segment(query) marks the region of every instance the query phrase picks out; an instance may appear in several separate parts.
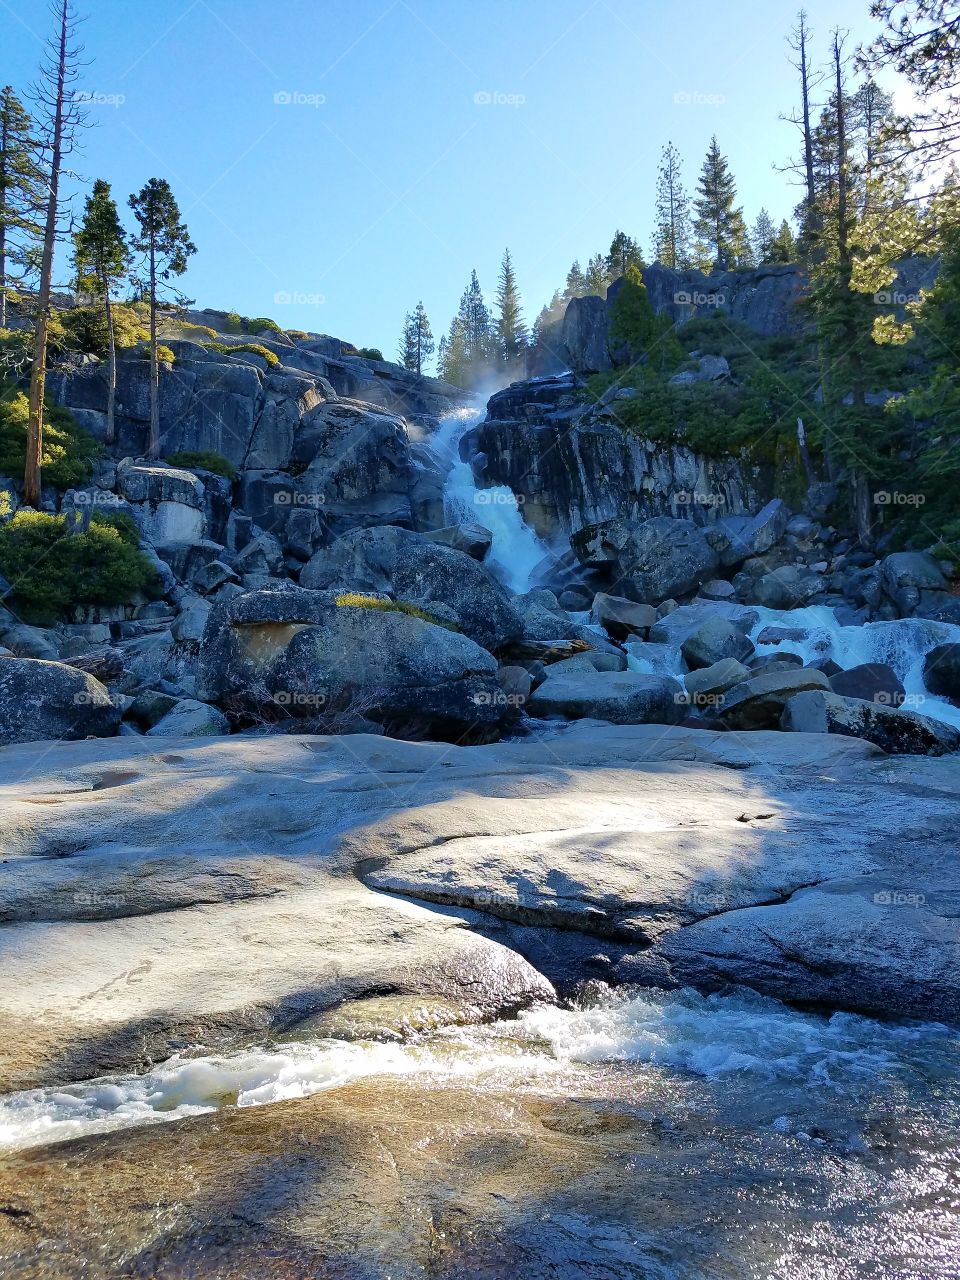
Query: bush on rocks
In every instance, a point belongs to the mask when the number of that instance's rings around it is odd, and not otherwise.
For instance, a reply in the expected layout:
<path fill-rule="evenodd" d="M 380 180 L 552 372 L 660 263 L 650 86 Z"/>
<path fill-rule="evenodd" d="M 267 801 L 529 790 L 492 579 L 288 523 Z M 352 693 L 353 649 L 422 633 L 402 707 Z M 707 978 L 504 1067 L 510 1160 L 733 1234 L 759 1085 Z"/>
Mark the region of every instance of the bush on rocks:
<path fill-rule="evenodd" d="M 68 410 L 51 403 L 45 407 L 42 458 L 43 482 L 61 490 L 81 486 L 90 476 L 95 461 L 103 451 L 94 437 L 80 427 Z M 29 412 L 29 403 L 26 394 L 0 381 L 0 474 L 19 476 L 24 472 Z"/>
<path fill-rule="evenodd" d="M 31 622 L 48 625 L 73 606 L 84 604 L 116 605 L 128 603 L 134 595 L 153 586 L 156 571 L 138 546 L 138 535 L 131 519 L 120 513 L 94 514 L 86 531 L 71 533 L 66 517 L 23 509 L 0 528 L 0 572 L 11 585 L 11 596 L 21 614 Z"/>

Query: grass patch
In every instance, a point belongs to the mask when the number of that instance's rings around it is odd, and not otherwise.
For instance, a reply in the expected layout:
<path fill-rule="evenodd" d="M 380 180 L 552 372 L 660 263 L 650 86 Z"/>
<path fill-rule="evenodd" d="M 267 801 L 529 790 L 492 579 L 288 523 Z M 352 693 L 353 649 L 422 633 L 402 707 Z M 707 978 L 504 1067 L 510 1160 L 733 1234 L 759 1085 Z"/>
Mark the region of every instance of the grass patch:
<path fill-rule="evenodd" d="M 216 341 L 203 343 L 205 349 L 226 355 L 234 355 L 241 352 L 245 352 L 262 357 L 271 368 L 280 364 L 279 356 L 261 344 L 257 343 L 247 343 L 231 345 Z"/>
<path fill-rule="evenodd" d="M 390 612 L 398 612 L 454 632 L 459 632 L 459 628 L 453 624 L 431 614 L 427 611 L 407 601 L 398 601 L 356 592 L 348 592 L 336 595 L 335 604 L 339 607 L 351 607 Z"/>
<path fill-rule="evenodd" d="M 182 451 L 171 455 L 166 459 L 171 465 L 188 469 L 199 469 L 209 471 L 224 477 L 231 481 L 236 480 L 237 470 L 233 463 L 221 454 L 211 451 Z"/>

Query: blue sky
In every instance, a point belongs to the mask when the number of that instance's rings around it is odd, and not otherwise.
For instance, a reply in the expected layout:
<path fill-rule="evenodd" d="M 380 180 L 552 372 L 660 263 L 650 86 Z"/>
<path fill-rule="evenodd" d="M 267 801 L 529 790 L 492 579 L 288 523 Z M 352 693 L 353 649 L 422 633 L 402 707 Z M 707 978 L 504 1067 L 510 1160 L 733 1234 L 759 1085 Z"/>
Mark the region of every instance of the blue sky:
<path fill-rule="evenodd" d="M 618 225 L 640 239 L 648 252 L 658 153 L 668 139 L 680 149 L 691 188 L 713 131 L 730 160 L 749 221 L 764 204 L 778 220 L 797 202 L 787 177 L 772 168 L 794 147 L 794 129 L 777 118 L 794 105 L 795 76 L 785 57 L 784 39 L 797 6 L 753 0 L 684 0 L 683 4 L 635 0 L 219 0 L 84 0 L 85 90 L 98 96 L 81 152 L 72 162 L 80 179 L 107 178 L 120 204 L 151 175 L 169 179 L 198 249 L 182 287 L 201 306 L 219 306 L 375 346 L 393 358 L 404 313 L 423 298 L 437 335 L 447 325 L 473 266 L 491 300 L 503 248 L 511 246 L 529 320 L 562 282 L 572 260 L 606 248 Z M 1 75 L 21 91 L 30 83 L 49 22 L 46 0 L 0 0 Z M 849 27 L 854 41 L 872 33 L 867 0 L 806 0 L 818 56 L 826 56 L 832 26 Z"/>

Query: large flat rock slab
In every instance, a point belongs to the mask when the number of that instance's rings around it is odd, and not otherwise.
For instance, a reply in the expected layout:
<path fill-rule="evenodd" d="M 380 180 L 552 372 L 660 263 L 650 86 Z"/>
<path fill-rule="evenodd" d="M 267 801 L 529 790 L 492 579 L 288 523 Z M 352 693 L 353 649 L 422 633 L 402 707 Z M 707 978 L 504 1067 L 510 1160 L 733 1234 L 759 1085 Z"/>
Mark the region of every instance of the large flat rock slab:
<path fill-rule="evenodd" d="M 556 939 L 595 939 L 594 952 L 614 945 L 621 976 L 654 983 L 747 984 L 787 1000 L 817 999 L 873 1012 L 952 1018 L 958 1016 L 957 915 L 957 758 L 891 760 L 866 742 L 823 735 L 709 732 L 664 726 L 613 726 L 582 722 L 550 738 L 469 748 L 359 736 L 331 738 L 259 736 L 156 742 L 132 739 L 30 744 L 0 751 L 0 923 L 2 1088 L 79 1078 L 164 1057 L 190 1041 L 226 1048 L 361 996 L 423 994 L 470 1006 L 478 1017 L 491 1017 L 552 994 L 549 984 L 520 953 L 527 926 L 561 928 Z"/>

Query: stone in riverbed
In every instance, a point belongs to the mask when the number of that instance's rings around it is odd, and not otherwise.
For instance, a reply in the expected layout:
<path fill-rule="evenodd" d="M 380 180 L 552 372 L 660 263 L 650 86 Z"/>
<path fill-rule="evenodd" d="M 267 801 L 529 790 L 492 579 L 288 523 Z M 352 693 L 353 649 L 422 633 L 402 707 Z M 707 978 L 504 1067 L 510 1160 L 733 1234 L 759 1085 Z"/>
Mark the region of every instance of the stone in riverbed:
<path fill-rule="evenodd" d="M 927 654 L 924 663 L 924 683 L 931 693 L 947 699 L 956 705 L 960 705 L 960 643 L 951 642 L 938 645 Z"/>
<path fill-rule="evenodd" d="M 720 718 L 729 728 L 741 730 L 757 730 L 777 727 L 785 705 L 796 694 L 810 690 L 829 690 L 828 680 L 821 672 L 809 667 L 785 671 L 772 671 L 753 676 L 748 680 L 733 687 L 725 696 L 719 711 Z"/>
<path fill-rule="evenodd" d="M 692 668 L 710 667 L 724 658 L 731 658 L 745 662 L 754 652 L 754 644 L 735 623 L 722 617 L 712 617 L 703 622 L 693 633 L 685 638 L 681 645 L 681 651 L 686 662 Z"/>
<path fill-rule="evenodd" d="M 751 671 L 733 657 L 726 657 L 710 666 L 692 671 L 684 677 L 684 683 L 691 704 L 697 708 L 718 706 L 722 701 L 722 696 L 735 686 L 751 678 Z"/>
<path fill-rule="evenodd" d="M 866 663 L 828 675 L 832 692 L 843 697 L 864 700 L 896 708 L 902 705 L 906 696 L 903 684 L 893 669 L 883 663 Z"/>
<path fill-rule="evenodd" d="M 645 638 L 650 629 L 657 621 L 656 610 L 650 604 L 640 604 L 624 598 L 600 592 L 593 599 L 591 618 L 592 622 L 603 626 L 612 637 L 621 640 L 631 634 L 639 635 Z"/>
<path fill-rule="evenodd" d="M 530 714 L 538 717 L 576 719 L 589 718 L 603 720 L 616 724 L 676 724 L 685 712 L 685 695 L 679 682 L 669 677 L 648 675 L 627 671 L 549 675 L 530 698 L 526 708 Z"/>
<path fill-rule="evenodd" d="M 960 749 L 960 731 L 932 718 L 905 709 L 894 709 L 871 702 L 817 690 L 799 693 L 787 701 L 782 714 L 781 727 L 788 731 L 811 733 L 839 734 L 863 739 L 872 743 L 889 754 L 943 755 Z"/>

